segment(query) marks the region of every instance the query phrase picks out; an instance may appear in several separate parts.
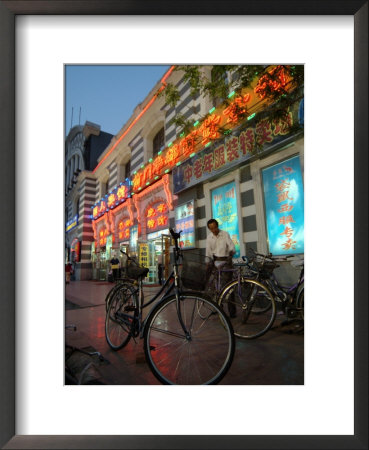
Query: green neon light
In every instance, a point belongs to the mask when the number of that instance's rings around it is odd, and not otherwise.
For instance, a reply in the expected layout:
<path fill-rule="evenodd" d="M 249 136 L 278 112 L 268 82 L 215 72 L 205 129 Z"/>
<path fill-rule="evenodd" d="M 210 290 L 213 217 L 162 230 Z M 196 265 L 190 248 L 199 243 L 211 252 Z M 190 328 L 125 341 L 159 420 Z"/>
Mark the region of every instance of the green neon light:
<path fill-rule="evenodd" d="M 137 174 L 137 171 L 134 171 L 134 175 Z"/>
<path fill-rule="evenodd" d="M 235 91 L 232 91 L 228 96 L 228 98 L 230 98 L 235 95 Z"/>
<path fill-rule="evenodd" d="M 199 123 L 198 119 L 197 121 L 192 125 L 196 127 Z"/>
<path fill-rule="evenodd" d="M 191 157 L 195 156 L 196 152 L 194 152 L 190 154 L 190 158 L 193 158 Z"/>
<path fill-rule="evenodd" d="M 209 114 L 210 114 L 214 111 L 215 111 L 216 108 L 214 107 L 209 110 Z"/>
<path fill-rule="evenodd" d="M 165 173 L 167 173 L 171 170 L 169 169 L 167 169 L 166 168 Z"/>
<path fill-rule="evenodd" d="M 182 132 L 180 135 L 180 137 L 183 137 L 185 134 L 185 132 Z"/>
<path fill-rule="evenodd" d="M 226 130 L 224 133 L 224 135 L 227 135 L 231 133 L 231 130 Z"/>
<path fill-rule="evenodd" d="M 177 162 L 179 163 L 176 163 L 176 167 L 177 166 L 181 165 L 181 162 Z"/>
<path fill-rule="evenodd" d="M 138 190 L 141 190 L 142 188 L 143 187 L 139 187 Z"/>
<path fill-rule="evenodd" d="M 168 145 L 169 148 L 173 143 L 174 142 L 170 142 Z"/>
<path fill-rule="evenodd" d="M 147 181 L 146 186 L 150 185 L 150 182 L 148 182 Z"/>
<path fill-rule="evenodd" d="M 144 168 L 144 164 L 143 165 L 142 163 L 141 168 Z"/>
<path fill-rule="evenodd" d="M 248 119 L 246 120 L 251 120 L 254 116 L 255 118 L 256 113 L 254 113 L 246 118 Z"/>
<path fill-rule="evenodd" d="M 204 146 L 207 147 L 212 144 L 211 143 L 211 142 L 209 142 Z"/>
<path fill-rule="evenodd" d="M 159 179 L 159 176 L 157 176 L 154 178 L 155 180 Z"/>
<path fill-rule="evenodd" d="M 160 151 L 159 150 L 158 155 L 161 155 L 162 151 Z"/>
<path fill-rule="evenodd" d="M 149 161 L 150 164 L 153 160 L 153 158 L 150 158 Z"/>

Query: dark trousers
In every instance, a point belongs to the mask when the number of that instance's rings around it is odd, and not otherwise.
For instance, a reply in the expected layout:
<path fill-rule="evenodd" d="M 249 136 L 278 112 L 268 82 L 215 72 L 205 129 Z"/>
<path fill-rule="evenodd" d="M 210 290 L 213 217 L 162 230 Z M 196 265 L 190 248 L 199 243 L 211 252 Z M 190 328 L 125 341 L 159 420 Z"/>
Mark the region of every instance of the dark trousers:
<path fill-rule="evenodd" d="M 221 289 L 228 283 L 233 280 L 233 272 L 222 272 L 220 281 Z M 236 312 L 236 307 L 234 301 L 234 292 L 233 292 L 229 295 L 228 302 L 228 310 L 229 314 L 233 316 Z M 233 265 L 231 261 L 231 263 L 226 262 L 222 267 L 224 269 L 233 269 Z"/>
<path fill-rule="evenodd" d="M 113 277 L 114 281 L 116 281 L 119 277 L 119 273 L 120 269 L 119 268 L 117 269 L 112 269 Z"/>

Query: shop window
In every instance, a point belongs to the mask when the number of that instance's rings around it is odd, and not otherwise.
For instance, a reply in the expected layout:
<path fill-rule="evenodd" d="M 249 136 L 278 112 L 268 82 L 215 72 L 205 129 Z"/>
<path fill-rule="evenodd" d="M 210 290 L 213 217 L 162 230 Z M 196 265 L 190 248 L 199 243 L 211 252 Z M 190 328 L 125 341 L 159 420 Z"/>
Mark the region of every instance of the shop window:
<path fill-rule="evenodd" d="M 153 157 L 157 155 L 159 151 L 163 148 L 164 144 L 164 128 L 161 128 L 158 133 L 154 136 L 153 141 Z"/>

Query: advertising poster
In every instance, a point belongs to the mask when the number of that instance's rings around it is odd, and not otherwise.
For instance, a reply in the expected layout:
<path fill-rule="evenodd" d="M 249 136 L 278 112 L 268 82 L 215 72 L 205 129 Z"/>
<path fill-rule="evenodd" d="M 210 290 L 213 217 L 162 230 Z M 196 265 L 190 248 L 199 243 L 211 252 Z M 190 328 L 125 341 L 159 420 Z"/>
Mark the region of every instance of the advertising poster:
<path fill-rule="evenodd" d="M 190 200 L 184 204 L 179 206 L 175 209 L 175 227 L 177 232 L 182 231 L 180 240 L 180 244 L 181 248 L 189 249 L 195 247 L 195 236 L 194 219 L 195 221 L 194 212 L 194 200 Z"/>
<path fill-rule="evenodd" d="M 240 242 L 238 220 L 237 198 L 236 193 L 236 186 L 234 181 L 213 190 L 211 194 L 212 204 L 212 217 L 218 221 L 220 229 L 226 231 L 230 234 L 231 238 L 235 245 L 236 251 L 234 258 L 240 257 Z"/>
<path fill-rule="evenodd" d="M 265 169 L 262 171 L 266 217 L 269 251 L 274 255 L 300 254 L 304 252 L 304 194 L 299 155 Z"/>
<path fill-rule="evenodd" d="M 130 252 L 133 254 L 137 254 L 137 248 L 138 230 L 138 225 L 135 225 L 130 227 Z"/>

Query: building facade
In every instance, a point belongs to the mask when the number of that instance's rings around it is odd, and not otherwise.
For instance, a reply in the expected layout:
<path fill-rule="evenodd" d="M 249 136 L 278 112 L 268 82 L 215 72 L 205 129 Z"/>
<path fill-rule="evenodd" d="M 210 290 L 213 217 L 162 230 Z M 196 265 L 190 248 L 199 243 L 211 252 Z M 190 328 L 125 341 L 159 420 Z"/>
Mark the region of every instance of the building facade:
<path fill-rule="evenodd" d="M 249 246 L 260 252 L 271 252 L 275 255 L 304 257 L 304 195 L 303 184 L 304 160 L 303 85 L 295 83 L 290 73 L 281 66 L 266 66 L 265 71 L 254 79 L 251 85 L 237 92 L 230 92 L 226 101 L 215 101 L 192 91 L 182 72 L 170 69 L 135 110 L 131 118 L 111 140 L 92 169 L 78 173 L 77 182 L 68 195 L 72 204 L 78 200 L 83 217 L 78 226 L 87 233 L 81 241 L 84 258 L 80 263 L 90 267 L 80 278 L 91 276 L 95 279 L 106 279 L 109 261 L 114 253 L 119 257 L 121 249 L 137 256 L 140 263 L 150 269 L 146 282 L 155 284 L 158 280 L 158 268 L 160 264 L 165 276 L 170 270 L 170 227 L 182 231 L 181 244 L 184 250 L 205 252 L 208 220 L 213 217 L 229 232 L 236 246 L 236 258 L 245 255 Z M 264 90 L 282 89 L 286 98 L 293 94 L 296 100 L 277 117 L 271 115 L 272 102 L 266 98 Z M 167 106 L 164 96 L 158 95 L 169 82 L 178 88 L 180 100 L 175 107 Z M 179 114 L 193 122 L 192 128 L 185 134 L 171 120 Z M 211 66 L 204 66 L 203 75 L 210 76 Z M 66 178 L 71 171 L 67 165 Z"/>
<path fill-rule="evenodd" d="M 114 136 L 101 130 L 99 125 L 87 121 L 84 126 L 79 125 L 72 128 L 68 134 L 65 144 L 65 216 L 66 220 L 65 237 L 65 260 L 73 263 L 74 272 L 73 279 L 88 279 L 92 278 L 91 265 L 91 244 L 93 237 L 91 218 L 91 205 L 95 202 L 96 192 L 96 180 L 91 171 L 97 164 L 97 159 Z"/>

